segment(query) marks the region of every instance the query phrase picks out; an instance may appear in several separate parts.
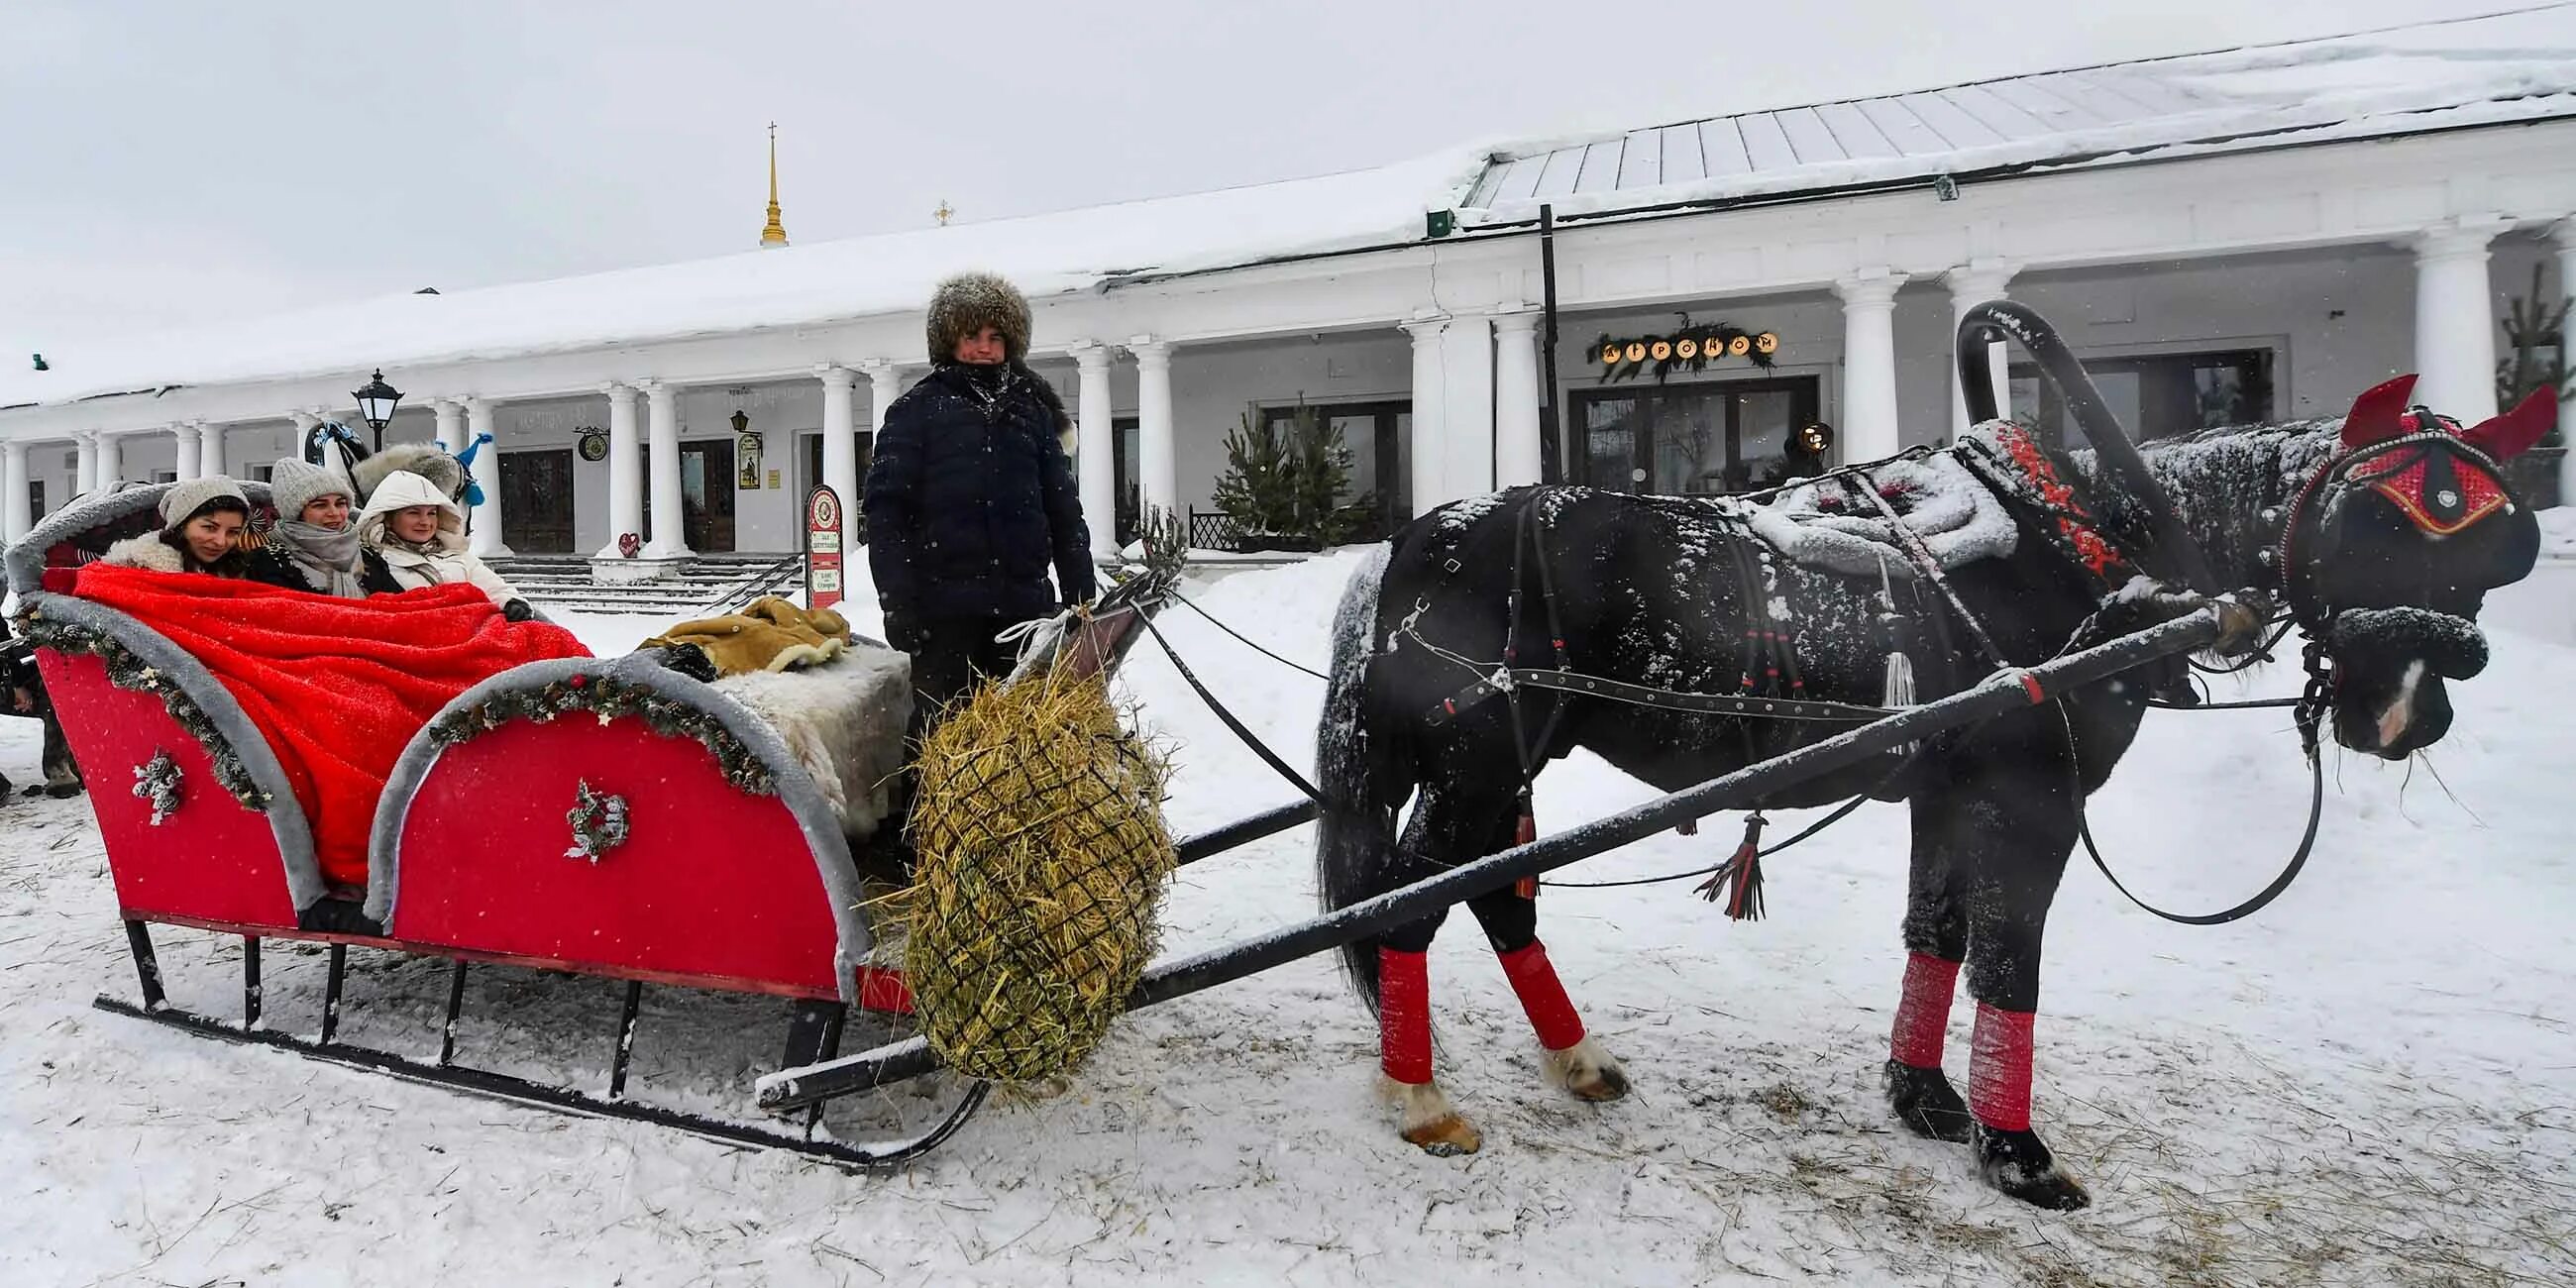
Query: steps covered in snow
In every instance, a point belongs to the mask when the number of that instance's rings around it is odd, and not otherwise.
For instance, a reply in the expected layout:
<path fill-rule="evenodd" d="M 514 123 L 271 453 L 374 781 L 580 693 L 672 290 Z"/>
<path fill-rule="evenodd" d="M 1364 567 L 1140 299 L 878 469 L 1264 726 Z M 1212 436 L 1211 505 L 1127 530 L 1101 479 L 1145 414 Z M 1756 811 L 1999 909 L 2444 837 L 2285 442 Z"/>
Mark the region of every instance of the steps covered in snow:
<path fill-rule="evenodd" d="M 589 557 L 576 555 L 523 555 L 486 561 L 532 601 L 547 608 L 589 613 L 667 614 L 721 610 L 770 594 L 796 595 L 803 588 L 801 555 L 757 554 L 703 554 L 671 568 L 665 576 L 649 581 L 607 585 L 594 581 Z"/>

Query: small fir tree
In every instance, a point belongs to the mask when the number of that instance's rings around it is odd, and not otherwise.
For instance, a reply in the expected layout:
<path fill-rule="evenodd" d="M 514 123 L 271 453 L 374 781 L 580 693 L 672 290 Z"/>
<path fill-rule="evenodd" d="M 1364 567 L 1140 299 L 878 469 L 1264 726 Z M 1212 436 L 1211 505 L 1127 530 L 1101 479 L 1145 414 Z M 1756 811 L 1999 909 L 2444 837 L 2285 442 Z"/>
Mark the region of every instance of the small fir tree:
<path fill-rule="evenodd" d="M 1300 408 L 1283 422 L 1257 422 L 1249 412 L 1226 438 L 1228 467 L 1217 481 L 1213 497 L 1216 508 L 1231 520 L 1246 548 L 1312 551 L 1349 540 L 1366 523 L 1372 502 L 1367 496 L 1344 502 L 1350 487 L 1351 455 L 1312 408 Z"/>
<path fill-rule="evenodd" d="M 2513 298 L 2503 325 L 2510 353 L 2498 362 L 2496 376 L 2498 406 L 2511 407 L 2535 390 L 2546 388 L 2558 390 L 2562 399 L 2576 383 L 2576 373 L 2570 372 L 2566 341 L 2572 301 L 2563 297 L 2555 306 L 2544 303 L 2541 265 L 2534 265 L 2531 293 Z M 2560 425 L 2540 441 L 2545 447 L 2564 444 L 2566 427 Z"/>

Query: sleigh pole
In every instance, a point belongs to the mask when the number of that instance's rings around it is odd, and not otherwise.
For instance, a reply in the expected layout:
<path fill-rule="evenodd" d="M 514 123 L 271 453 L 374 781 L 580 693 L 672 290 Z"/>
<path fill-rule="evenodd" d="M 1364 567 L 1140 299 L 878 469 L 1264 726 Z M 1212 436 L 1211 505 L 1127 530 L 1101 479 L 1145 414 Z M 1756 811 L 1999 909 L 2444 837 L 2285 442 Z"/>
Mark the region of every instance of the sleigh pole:
<path fill-rule="evenodd" d="M 2260 624 L 2262 612 L 2232 594 L 2185 616 L 2036 666 L 2000 671 L 1969 689 L 1583 825 L 1467 863 L 1436 876 L 1271 933 L 1150 968 L 1126 1001 L 1131 1010 L 1187 995 L 1380 934 L 1443 908 L 1670 829 L 1685 820 L 1748 807 L 1781 790 L 1957 728 L 2056 700 L 2079 689 L 2160 659 L 2201 649 Z M 806 1107 L 931 1072 L 940 1064 L 924 1040 L 916 1038 L 850 1056 L 771 1074 L 759 1081 L 759 1105 L 769 1111 Z M 1290 825 L 1294 806 L 1235 825 L 1244 840 Z"/>

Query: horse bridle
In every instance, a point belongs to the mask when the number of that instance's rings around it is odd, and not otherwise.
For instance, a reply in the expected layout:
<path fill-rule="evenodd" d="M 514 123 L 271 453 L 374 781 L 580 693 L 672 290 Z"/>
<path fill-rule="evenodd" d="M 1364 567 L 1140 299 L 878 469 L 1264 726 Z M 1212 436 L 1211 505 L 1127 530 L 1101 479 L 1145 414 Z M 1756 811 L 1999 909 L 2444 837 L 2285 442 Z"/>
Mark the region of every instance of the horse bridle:
<path fill-rule="evenodd" d="M 2401 435 L 2342 450 L 2319 468 L 2292 499 L 2276 551 L 2269 553 L 2280 581 L 2282 609 L 2306 634 L 2301 661 L 2309 681 L 2293 713 L 2309 756 L 2316 755 L 2320 728 L 2331 703 L 2338 678 L 2328 649 L 2341 608 L 2323 602 L 2312 586 L 2316 578 L 2300 561 L 2300 535 L 2312 507 L 2322 516 L 2359 484 L 2351 476 L 2363 465 L 2411 448 L 2451 450 L 2486 472 L 2504 492 L 2510 508 L 2522 503 L 2501 463 L 2458 435 L 2456 422 L 2418 405 L 2405 414 L 2415 428 Z"/>

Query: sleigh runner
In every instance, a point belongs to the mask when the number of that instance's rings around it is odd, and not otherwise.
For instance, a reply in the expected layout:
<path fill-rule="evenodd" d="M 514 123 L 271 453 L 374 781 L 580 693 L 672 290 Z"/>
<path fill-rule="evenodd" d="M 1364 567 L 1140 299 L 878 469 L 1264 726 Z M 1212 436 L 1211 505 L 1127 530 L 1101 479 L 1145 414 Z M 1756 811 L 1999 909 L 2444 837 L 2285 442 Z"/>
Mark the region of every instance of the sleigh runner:
<path fill-rule="evenodd" d="M 2530 445 L 2555 409 L 2537 402 L 2467 431 L 2406 405 L 2407 380 L 2366 393 L 2345 422 L 2271 440 L 2260 512 L 2228 515 L 2241 531 L 2201 531 L 2206 506 L 2180 513 L 2035 313 L 1982 305 L 1963 323 L 1961 361 L 1971 393 L 1985 389 L 1986 340 L 2009 335 L 2039 356 L 2103 454 L 2085 489 L 2008 423 L 1991 441 L 1839 470 L 1808 485 L 1798 531 L 1833 534 L 1806 571 L 1773 569 L 1784 532 L 1778 512 L 1553 491 L 1463 503 L 1417 520 L 1393 545 L 1427 582 L 1405 585 L 1379 556 L 1345 596 L 1315 785 L 1262 746 L 1173 653 L 1181 677 L 1307 797 L 1170 846 L 1188 864 L 1320 819 L 1325 914 L 1274 933 L 1146 970 L 1109 1007 L 1151 1005 L 1335 948 L 1380 1002 L 1384 1069 L 1409 1091 L 1405 1137 L 1438 1153 L 1477 1145 L 1430 1079 L 1427 996 L 1418 962 L 1443 913 L 1462 902 L 1476 909 L 1553 1060 L 1586 1039 L 1536 940 L 1527 892 L 1540 874 L 1719 811 L 1920 793 L 1907 769 L 1991 728 L 2021 730 L 2033 760 L 2081 797 L 2110 773 L 2077 754 L 2077 718 L 2135 722 L 2150 685 L 2108 683 L 2197 651 L 2256 657 L 2295 622 L 2310 638 L 2301 731 L 2389 757 L 2438 738 L 2449 721 L 2439 682 L 2476 674 L 2475 592 L 2528 571 L 2531 520 L 2503 488 L 2497 462 Z M 42 656 L 86 766 L 136 765 L 139 795 L 98 804 L 149 1012 L 161 1003 L 146 922 L 331 943 L 334 980 L 317 1047 L 258 1030 L 255 974 L 244 1026 L 184 1016 L 183 1025 L 481 1091 L 493 1076 L 450 1068 L 456 991 L 436 1064 L 332 1047 L 340 956 L 351 943 L 453 959 L 509 962 L 629 980 L 609 1099 L 516 1084 L 501 1090 L 533 1104 L 629 1116 L 866 1165 L 909 1158 L 945 1139 L 982 1100 L 980 1082 L 932 1129 L 877 1147 L 854 1147 L 689 1115 L 627 1111 L 619 1095 L 641 982 L 771 993 L 832 1009 L 803 1011 L 783 1069 L 759 1080 L 759 1107 L 782 1114 L 922 1077 L 943 1061 L 919 1035 L 837 1056 L 843 1008 L 900 1010 L 912 999 L 876 965 L 846 842 L 797 759 L 741 704 L 644 658 L 534 663 L 486 681 L 420 730 L 378 804 L 365 891 L 332 889 L 313 872 L 292 804 L 222 693 L 148 629 L 67 595 L 70 571 L 115 526 L 115 498 L 56 517 L 9 560 L 31 618 L 60 624 Z M 1550 559 L 1582 560 L 1564 514 L 1614 502 L 1681 523 L 1669 551 L 1733 558 L 1732 571 L 1679 589 L 1740 605 L 1776 603 L 1777 583 L 1794 576 L 1923 631 L 1838 640 L 1801 675 L 1794 625 L 1727 628 L 1715 683 L 1595 662 L 1569 636 Z M 1988 1180 L 2044 1207 L 2085 1202 L 2028 1126 L 2029 1012 L 1987 1003 L 2036 986 L 2036 919 L 2029 942 L 1979 1007 L 1978 1065 L 1975 1136 Z M 1653 776 L 1660 799 L 1542 838 L 1528 816 L 1527 783 L 1584 732 L 1559 714 L 1584 702 L 1648 710 L 1621 733 L 1689 753 Z M 1909 966 L 1889 1090 L 1901 1121 L 1945 1141 L 1971 1139 L 1969 1109 L 1941 1074 L 1939 1036 L 1963 949 L 1943 924 L 1908 925 Z M 1169 573 L 1124 584 L 1079 633 L 1030 650 L 1018 683 L 1067 665 L 1105 669 L 1140 635 L 1171 591 Z M 2435 557 L 2464 563 L 2446 574 L 2471 594 L 2415 604 L 2371 561 Z M 1951 584 L 1957 570 L 1991 577 L 2010 549 L 1997 514 L 2042 568 L 2035 590 Z M 1981 621 L 1999 593 L 2056 595 L 2047 618 L 1996 639 Z M 1473 750 L 1442 779 L 1404 783 L 1387 745 Z M 770 897 L 744 898 L 696 861 L 723 837 Z M 1743 912 L 1759 854 L 1751 835 L 1724 873 Z M 1899 494 L 1960 469 L 1993 496 Z M 1583 1054 L 1600 1099 L 1625 1091 L 1615 1060 Z M 2497 515 L 2475 542 L 2417 546 Z M 2277 895 L 2305 859 L 2305 845 L 2285 873 L 2233 917 Z M 706 807 L 704 827 L 670 816 L 679 800 Z M 1395 810 L 1418 788 L 1410 831 L 1395 835 Z M 2080 832 L 2080 803 L 2045 827 Z M 1926 666 L 1924 699 L 1912 701 L 1912 658 Z M 211 774 L 235 799 L 196 789 Z M 1443 594 L 1461 607 L 1425 618 Z"/>

